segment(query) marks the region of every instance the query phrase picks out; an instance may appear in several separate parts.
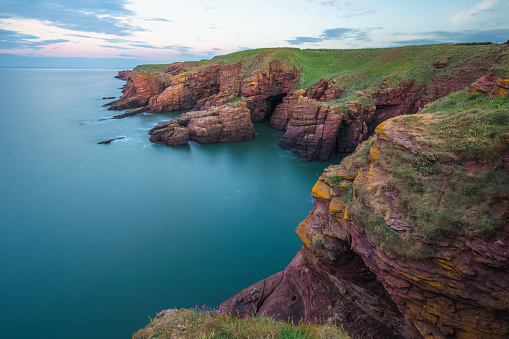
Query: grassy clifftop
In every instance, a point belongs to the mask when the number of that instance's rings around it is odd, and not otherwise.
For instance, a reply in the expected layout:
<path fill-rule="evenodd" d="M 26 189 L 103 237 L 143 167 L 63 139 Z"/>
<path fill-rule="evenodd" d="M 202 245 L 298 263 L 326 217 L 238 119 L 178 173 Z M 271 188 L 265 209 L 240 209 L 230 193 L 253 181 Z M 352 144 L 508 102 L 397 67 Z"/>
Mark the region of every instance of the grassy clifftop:
<path fill-rule="evenodd" d="M 482 67 L 503 78 L 509 77 L 509 46 L 504 44 L 475 45 L 455 44 L 441 44 L 437 45 L 412 46 L 393 48 L 359 49 L 340 50 L 281 48 L 247 50 L 214 57 L 209 60 L 182 63 L 185 70 L 191 73 L 215 64 L 228 65 L 242 63 L 242 74 L 246 76 L 258 71 L 268 70 L 269 64 L 274 61 L 279 62 L 283 68 L 290 69 L 294 68 L 300 71 L 300 78 L 294 89 L 308 88 L 323 77 L 327 80 L 335 80 L 335 86 L 344 92 L 337 103 L 348 101 L 356 97 L 360 91 L 370 94 L 384 88 L 388 90 L 401 82 L 413 79 L 417 85 L 427 86 L 435 77 L 461 77 Z M 164 71 L 170 64 L 142 65 L 135 67 L 134 72 L 150 72 L 157 76 L 164 76 Z"/>
<path fill-rule="evenodd" d="M 426 244 L 442 236 L 451 238 L 458 234 L 470 237 L 492 238 L 509 220 L 509 97 L 488 98 L 477 94 L 466 96 L 466 90 L 462 90 L 430 104 L 418 114 L 393 118 L 378 126 L 377 134 L 359 146 L 355 153 L 344 159 L 336 171 L 344 176 L 336 175 L 331 171 L 327 180 L 341 188 L 348 211 L 348 218 L 365 231 L 371 240 L 386 250 L 402 256 L 416 259 L 429 257 L 429 248 Z M 413 231 L 403 236 L 388 223 L 394 214 L 400 214 L 404 221 Z M 396 198 L 398 206 L 391 206 L 391 198 Z M 354 182 L 345 179 L 357 177 Z"/>
<path fill-rule="evenodd" d="M 202 311 L 182 309 L 178 310 L 167 310 L 162 312 L 145 327 L 134 334 L 133 339 L 177 338 L 186 339 L 215 339 L 241 338 L 288 339 L 348 339 L 349 337 L 341 328 L 321 325 L 301 324 L 295 325 L 277 321 L 269 317 L 257 317 L 241 319 L 228 315 L 212 311 Z"/>

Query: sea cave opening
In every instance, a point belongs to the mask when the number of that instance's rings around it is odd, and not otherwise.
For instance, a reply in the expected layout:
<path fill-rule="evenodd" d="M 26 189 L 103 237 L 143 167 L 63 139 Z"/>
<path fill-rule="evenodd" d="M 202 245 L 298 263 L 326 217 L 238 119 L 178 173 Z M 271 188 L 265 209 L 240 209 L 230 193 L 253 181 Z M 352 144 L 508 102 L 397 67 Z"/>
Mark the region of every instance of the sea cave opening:
<path fill-rule="evenodd" d="M 266 113 L 263 121 L 265 122 L 269 122 L 272 115 L 275 111 L 277 106 L 282 103 L 284 97 L 287 96 L 287 93 L 281 93 L 276 95 L 270 96 L 266 99 Z"/>

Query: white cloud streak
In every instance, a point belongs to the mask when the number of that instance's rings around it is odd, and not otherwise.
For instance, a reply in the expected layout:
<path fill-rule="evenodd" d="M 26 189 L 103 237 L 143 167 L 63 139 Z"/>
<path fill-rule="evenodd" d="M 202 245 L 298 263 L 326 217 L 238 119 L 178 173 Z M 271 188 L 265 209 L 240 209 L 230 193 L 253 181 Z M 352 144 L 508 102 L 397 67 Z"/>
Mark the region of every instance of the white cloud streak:
<path fill-rule="evenodd" d="M 486 10 L 493 6 L 496 2 L 498 0 L 485 0 L 480 3 L 476 5 L 469 8 L 464 9 L 451 17 L 451 21 L 454 23 L 460 23 L 467 20 L 474 15 L 475 15 L 484 10 Z"/>

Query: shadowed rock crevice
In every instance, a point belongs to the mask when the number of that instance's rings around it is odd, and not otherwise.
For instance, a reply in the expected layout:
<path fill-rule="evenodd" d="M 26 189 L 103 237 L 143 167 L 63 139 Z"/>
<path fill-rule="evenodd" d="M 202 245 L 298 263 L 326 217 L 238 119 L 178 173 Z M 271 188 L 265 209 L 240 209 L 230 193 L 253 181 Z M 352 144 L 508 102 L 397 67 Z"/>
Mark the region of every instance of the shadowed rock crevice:
<path fill-rule="evenodd" d="M 241 317 L 257 315 L 268 315 L 283 321 L 292 321 L 296 324 L 300 321 L 343 326 L 353 338 L 403 338 L 409 335 L 408 330 L 401 325 L 405 321 L 388 294 L 365 265 L 359 255 L 354 252 L 341 240 L 334 238 L 334 244 L 330 241 L 326 246 L 341 253 L 335 261 L 326 262 L 318 258 L 304 246 L 285 270 L 255 284 L 221 304 L 220 308 Z M 240 303 L 243 307 L 239 308 Z"/>
<path fill-rule="evenodd" d="M 271 96 L 266 99 L 266 103 L 267 109 L 266 107 L 267 112 L 265 116 L 263 121 L 265 122 L 269 122 L 278 105 L 282 103 L 283 102 L 283 98 L 287 96 L 287 93 L 282 93 L 275 95 Z"/>

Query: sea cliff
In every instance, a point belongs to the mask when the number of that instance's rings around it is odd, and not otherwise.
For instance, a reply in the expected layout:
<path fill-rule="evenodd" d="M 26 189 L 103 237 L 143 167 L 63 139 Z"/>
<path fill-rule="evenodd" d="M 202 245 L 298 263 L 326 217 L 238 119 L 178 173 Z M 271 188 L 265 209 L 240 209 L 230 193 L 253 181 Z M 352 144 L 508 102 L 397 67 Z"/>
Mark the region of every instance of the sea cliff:
<path fill-rule="evenodd" d="M 374 136 L 361 144 L 355 153 L 344 159 L 341 164 L 327 168 L 313 188 L 314 208 L 296 230 L 303 243 L 302 249 L 285 270 L 248 288 L 221 305 L 223 309 L 243 316 L 264 314 L 286 319 L 290 317 L 316 323 L 341 323 L 353 338 L 506 338 L 509 334 L 509 99 L 500 97 L 492 99 L 479 95 L 469 95 L 463 90 L 436 102 L 415 115 L 395 117 L 379 125 Z"/>
<path fill-rule="evenodd" d="M 186 144 L 188 139 L 206 143 L 241 141 L 252 137 L 253 123 L 265 119 L 275 128 L 284 131 L 280 144 L 307 160 L 326 160 L 331 155 L 349 155 L 338 165 L 328 167 L 313 187 L 314 208 L 295 230 L 304 245 L 286 269 L 251 286 L 221 304 L 220 309 L 240 317 L 264 315 L 280 319 L 341 326 L 354 338 L 505 338 L 509 336 L 509 117 L 509 53 L 507 45 L 437 45 L 363 51 L 304 51 L 289 49 L 266 50 L 213 59 L 207 63 L 186 63 L 160 66 L 155 70 L 135 69 L 121 99 L 111 104 L 113 108 L 142 106 L 154 112 L 185 109 L 195 110 L 172 121 L 159 125 L 151 131 L 151 140 L 173 146 Z M 226 122 L 231 122 L 238 119 L 236 137 L 221 139 Z M 221 112 L 228 112 L 228 118 L 221 118 Z M 324 59 L 334 66 L 323 65 Z M 320 63 L 310 63 L 315 57 Z"/>
<path fill-rule="evenodd" d="M 304 50 L 287 48 L 248 50 L 197 62 L 187 62 L 164 65 L 140 65 L 130 72 L 121 73 L 119 77 L 128 81 L 124 87 L 122 98 L 109 104 L 112 110 L 130 110 L 115 117 L 121 118 L 147 111 L 156 113 L 186 110 L 203 111 L 242 102 L 249 111 L 252 123 L 267 120 L 274 128 L 285 132 L 279 144 L 305 160 L 327 160 L 331 156 L 346 156 L 371 135 L 378 124 L 390 118 L 404 114 L 413 114 L 430 102 L 466 87 L 478 80 L 477 91 L 491 91 L 504 78 L 504 61 L 507 57 L 508 45 L 455 45 L 451 44 L 380 49 L 352 50 Z M 171 129 L 164 132 L 159 127 L 152 131 L 151 141 L 172 146 L 185 145 L 181 129 L 175 137 L 181 141 L 174 143 Z M 211 143 L 247 140 L 253 126 L 243 123 L 237 133 L 247 136 L 239 138 L 207 138 L 198 142 Z M 225 125 L 222 121 L 202 126 L 204 134 L 217 134 L 218 124 Z M 161 138 L 153 134 L 166 135 Z"/>

